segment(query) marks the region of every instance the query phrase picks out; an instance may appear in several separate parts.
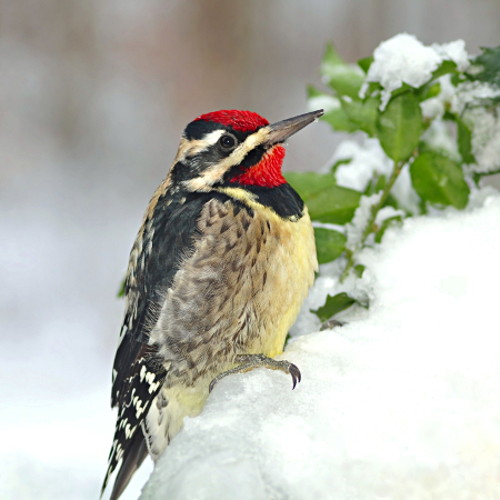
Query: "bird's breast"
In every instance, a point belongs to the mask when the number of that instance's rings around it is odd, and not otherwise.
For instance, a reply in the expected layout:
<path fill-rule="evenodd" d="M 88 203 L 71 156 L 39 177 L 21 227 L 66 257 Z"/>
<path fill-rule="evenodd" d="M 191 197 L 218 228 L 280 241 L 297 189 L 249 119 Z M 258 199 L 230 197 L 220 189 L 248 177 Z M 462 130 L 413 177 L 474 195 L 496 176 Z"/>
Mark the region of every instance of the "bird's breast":
<path fill-rule="evenodd" d="M 317 265 L 313 230 L 306 208 L 300 218 L 288 219 L 279 216 L 270 208 L 258 203 L 229 198 L 225 203 L 218 199 L 210 200 L 203 209 L 198 224 L 199 236 L 190 255 L 186 256 L 165 296 L 165 300 L 157 325 L 152 333 L 152 339 L 162 347 L 161 354 L 169 366 L 169 377 L 173 385 L 177 379 L 189 384 L 225 370 L 237 354 L 256 353 L 274 356 L 282 352 L 286 334 L 296 318 L 302 303 L 312 283 Z"/>

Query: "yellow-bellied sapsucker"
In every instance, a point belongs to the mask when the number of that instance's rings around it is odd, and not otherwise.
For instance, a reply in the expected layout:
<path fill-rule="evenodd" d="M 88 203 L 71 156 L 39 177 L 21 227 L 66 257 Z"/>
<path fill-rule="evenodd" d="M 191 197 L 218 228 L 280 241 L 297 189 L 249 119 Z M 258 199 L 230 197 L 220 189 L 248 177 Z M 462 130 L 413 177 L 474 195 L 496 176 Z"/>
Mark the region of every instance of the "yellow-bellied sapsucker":
<path fill-rule="evenodd" d="M 182 425 L 183 417 L 198 415 L 215 382 L 227 374 L 263 366 L 291 373 L 294 388 L 301 373 L 292 363 L 270 359 L 282 352 L 286 336 L 312 283 L 317 265 L 313 229 L 304 203 L 282 176 L 281 171 L 285 150 L 282 144 L 290 136 L 322 115 L 321 109 L 272 124 L 257 114 L 249 111 L 225 110 L 202 115 L 186 127 L 174 162 L 167 176 L 153 196 L 132 249 L 125 283 L 126 309 L 113 371 L 112 406 L 118 406 L 118 417 L 103 492 L 112 472 L 121 463 L 110 498 L 118 498 L 148 453 L 156 460 Z"/>

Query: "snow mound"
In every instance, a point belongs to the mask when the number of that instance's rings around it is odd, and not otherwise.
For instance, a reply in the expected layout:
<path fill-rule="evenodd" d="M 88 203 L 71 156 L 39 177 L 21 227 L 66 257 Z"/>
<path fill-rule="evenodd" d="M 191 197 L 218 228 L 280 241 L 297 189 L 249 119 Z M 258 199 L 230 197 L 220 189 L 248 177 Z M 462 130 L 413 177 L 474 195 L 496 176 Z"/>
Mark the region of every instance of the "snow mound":
<path fill-rule="evenodd" d="M 416 88 L 421 86 L 431 79 L 432 74 L 440 65 L 445 60 L 453 61 L 461 72 L 468 67 L 469 63 L 464 41 L 460 40 L 440 45 L 424 46 L 413 34 L 401 33 L 381 43 L 374 51 L 374 60 L 369 69 L 367 76 L 367 82 L 378 82 L 383 87 L 381 105 L 381 109 L 384 109 L 391 96 L 392 91 L 396 90 L 404 83 Z M 361 89 L 362 95 L 367 89 L 367 84 Z"/>
<path fill-rule="evenodd" d="M 500 338 L 498 324 L 498 297 L 500 241 L 500 194 L 485 196 L 481 206 L 465 212 L 448 211 L 443 217 L 427 216 L 405 221 L 403 228 L 389 230 L 381 246 L 363 253 L 362 259 L 369 266 L 361 285 L 373 301 L 368 314 L 353 316 L 348 324 L 340 328 L 298 337 L 290 342 L 285 357 L 299 366 L 304 380 L 292 392 L 291 379 L 280 373 L 261 369 L 224 379 L 217 385 L 200 417 L 186 420 L 184 430 L 176 437 L 161 458 L 143 492 L 142 499 L 313 499 L 432 498 L 437 499 L 500 498 L 500 400 L 497 396 L 500 373 Z"/>

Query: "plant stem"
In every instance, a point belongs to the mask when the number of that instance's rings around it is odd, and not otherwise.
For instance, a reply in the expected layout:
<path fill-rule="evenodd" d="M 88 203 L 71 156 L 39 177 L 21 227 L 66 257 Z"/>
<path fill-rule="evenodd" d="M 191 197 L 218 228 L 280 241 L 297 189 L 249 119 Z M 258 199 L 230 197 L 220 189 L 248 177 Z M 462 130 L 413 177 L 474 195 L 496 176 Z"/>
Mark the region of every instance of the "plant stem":
<path fill-rule="evenodd" d="M 383 190 L 378 202 L 371 207 L 370 214 L 367 224 L 361 236 L 358 248 L 352 249 L 346 249 L 346 256 L 347 260 L 346 265 L 342 273 L 340 280 L 342 282 L 347 276 L 354 264 L 355 251 L 364 246 L 364 244 L 369 235 L 376 230 L 375 223 L 377 215 L 387 199 L 394 184 L 401 172 L 405 162 L 401 161 L 402 162 L 395 162 L 390 176 Z"/>

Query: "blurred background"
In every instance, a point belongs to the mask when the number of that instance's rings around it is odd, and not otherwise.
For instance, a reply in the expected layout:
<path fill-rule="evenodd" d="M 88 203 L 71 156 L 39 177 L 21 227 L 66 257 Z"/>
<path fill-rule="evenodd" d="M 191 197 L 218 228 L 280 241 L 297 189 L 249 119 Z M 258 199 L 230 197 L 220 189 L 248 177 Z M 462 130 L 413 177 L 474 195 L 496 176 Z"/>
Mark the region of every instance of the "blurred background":
<path fill-rule="evenodd" d="M 326 42 L 332 41 L 345 59 L 352 62 L 369 55 L 380 42 L 402 31 L 414 34 L 426 44 L 464 39 L 469 53 L 475 54 L 480 46 L 499 45 L 500 0 L 368 0 L 260 0 L 235 2 L 230 0 L 149 0 L 145 2 L 130 0 L 19 0 L 0 0 L 0 401 L 0 498 L 96 498 L 105 469 L 115 418 L 109 407 L 111 367 L 124 304 L 115 297 L 127 264 L 128 254 L 150 196 L 169 168 L 184 126 L 201 113 L 224 108 L 253 109 L 273 122 L 306 111 L 306 83 L 320 85 L 318 69 Z M 316 124 L 291 139 L 285 164 L 289 170 L 315 170 L 330 159 L 337 140 L 325 124 Z"/>

